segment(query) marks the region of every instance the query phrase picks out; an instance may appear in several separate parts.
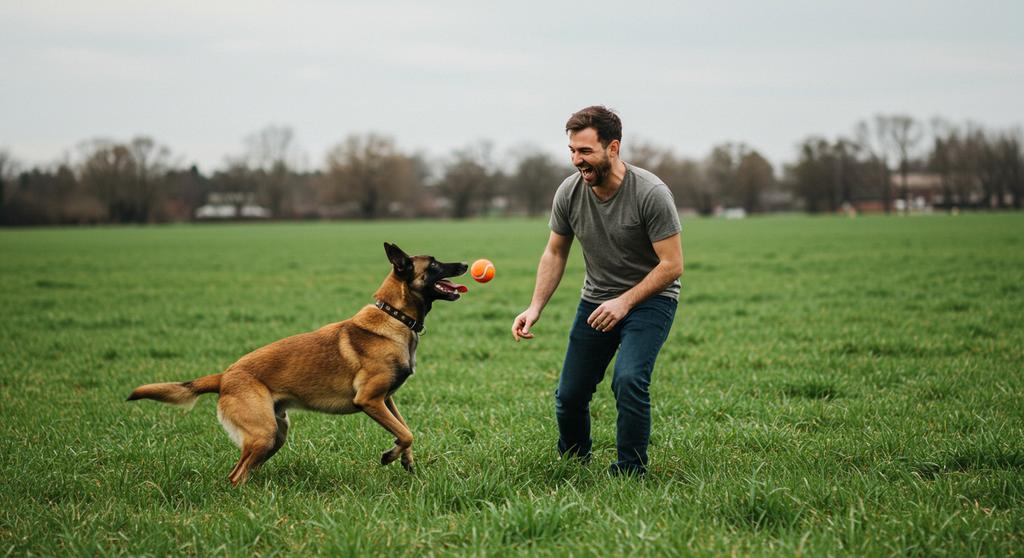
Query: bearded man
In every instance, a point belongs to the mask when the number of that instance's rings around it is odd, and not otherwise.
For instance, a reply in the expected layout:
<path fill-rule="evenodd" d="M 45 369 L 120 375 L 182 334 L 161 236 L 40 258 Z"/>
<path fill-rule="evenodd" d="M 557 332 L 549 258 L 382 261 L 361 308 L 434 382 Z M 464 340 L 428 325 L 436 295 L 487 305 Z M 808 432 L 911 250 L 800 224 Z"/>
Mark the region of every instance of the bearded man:
<path fill-rule="evenodd" d="M 512 334 L 516 341 L 535 337 L 531 330 L 562 278 L 574 236 L 583 250 L 586 271 L 581 298 L 569 335 L 569 341 L 555 397 L 555 411 L 559 430 L 558 453 L 589 462 L 592 446 L 589 404 L 612 358 L 618 353 L 611 382 L 617 408 L 617 460 L 608 468 L 611 475 L 646 473 L 648 462 L 647 448 L 650 435 L 650 384 L 655 360 L 669 333 L 676 311 L 683 265 L 679 216 L 670 190 L 655 174 L 620 160 L 622 128 L 618 115 L 603 106 L 591 106 L 572 114 L 566 125 L 572 164 L 580 171 L 565 179 L 555 193 L 549 225 L 550 237 L 540 260 L 531 304 L 513 321 Z"/>

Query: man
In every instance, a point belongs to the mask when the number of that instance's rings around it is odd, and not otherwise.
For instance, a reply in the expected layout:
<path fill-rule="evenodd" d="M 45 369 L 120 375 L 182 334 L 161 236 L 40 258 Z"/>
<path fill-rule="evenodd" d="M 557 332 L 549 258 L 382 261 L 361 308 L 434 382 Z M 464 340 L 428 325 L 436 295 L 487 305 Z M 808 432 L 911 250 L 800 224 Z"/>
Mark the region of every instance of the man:
<path fill-rule="evenodd" d="M 621 122 L 616 114 L 602 106 L 590 106 L 572 115 L 566 125 L 572 164 L 580 171 L 564 180 L 556 192 L 549 225 L 551 233 L 538 267 L 535 288 L 530 306 L 515 319 L 511 330 L 516 341 L 534 338 L 531 330 L 561 280 L 574 236 L 580 240 L 587 271 L 555 398 L 559 435 L 559 453 L 589 461 L 591 450 L 589 403 L 613 356 L 618 351 L 612 382 L 617 408 L 617 459 L 608 470 L 611 475 L 645 473 L 648 462 L 647 448 L 650 431 L 650 400 L 648 391 L 655 359 L 669 332 L 677 306 L 683 263 L 678 214 L 669 188 L 654 174 L 620 160 Z"/>

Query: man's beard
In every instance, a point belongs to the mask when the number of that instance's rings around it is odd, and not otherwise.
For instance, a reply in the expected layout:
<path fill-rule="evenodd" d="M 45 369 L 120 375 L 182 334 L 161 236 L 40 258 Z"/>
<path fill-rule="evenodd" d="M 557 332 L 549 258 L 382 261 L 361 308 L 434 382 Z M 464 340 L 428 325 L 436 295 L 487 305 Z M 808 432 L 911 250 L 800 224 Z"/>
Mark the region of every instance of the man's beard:
<path fill-rule="evenodd" d="M 577 167 L 581 174 L 586 185 L 591 187 L 600 186 L 611 172 L 611 164 L 610 159 L 606 158 L 595 165 L 582 164 Z M 592 170 L 593 177 L 592 180 L 587 180 L 586 175 L 583 171 L 586 169 Z"/>

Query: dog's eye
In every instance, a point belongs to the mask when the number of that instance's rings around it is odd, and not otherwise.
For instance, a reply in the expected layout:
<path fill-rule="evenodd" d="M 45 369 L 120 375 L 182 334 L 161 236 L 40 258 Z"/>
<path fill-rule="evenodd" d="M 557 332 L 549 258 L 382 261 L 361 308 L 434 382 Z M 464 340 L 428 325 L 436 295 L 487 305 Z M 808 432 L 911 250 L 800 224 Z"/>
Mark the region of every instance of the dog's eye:
<path fill-rule="evenodd" d="M 429 266 L 432 270 L 436 270 L 440 267 L 438 263 L 436 262 L 431 262 L 430 266 Z"/>

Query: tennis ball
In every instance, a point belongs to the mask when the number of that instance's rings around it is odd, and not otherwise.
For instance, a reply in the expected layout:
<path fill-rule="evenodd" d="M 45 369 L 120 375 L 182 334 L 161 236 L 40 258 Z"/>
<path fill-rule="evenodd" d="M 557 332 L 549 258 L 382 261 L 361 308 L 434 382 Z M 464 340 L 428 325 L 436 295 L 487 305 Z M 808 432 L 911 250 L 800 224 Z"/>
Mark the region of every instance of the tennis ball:
<path fill-rule="evenodd" d="M 471 265 L 471 275 L 476 282 L 485 283 L 493 279 L 495 272 L 495 268 L 492 262 L 486 259 L 478 259 Z"/>

